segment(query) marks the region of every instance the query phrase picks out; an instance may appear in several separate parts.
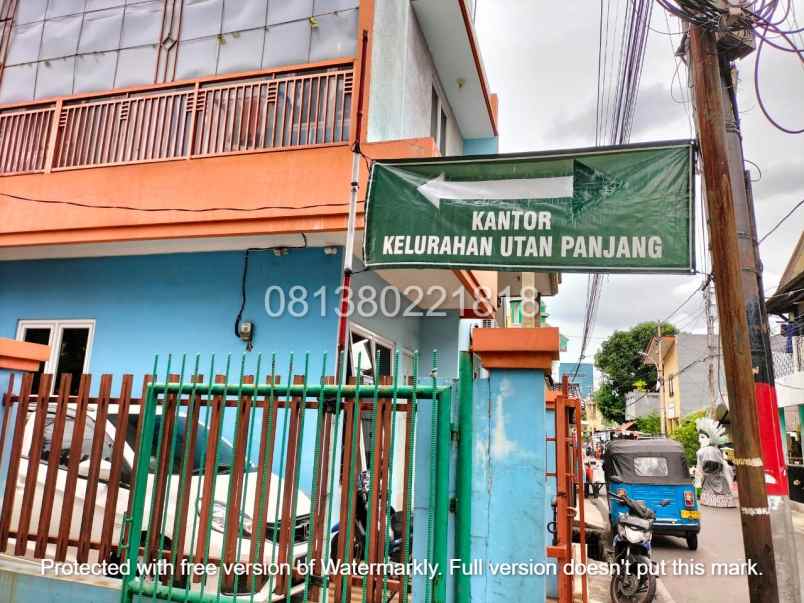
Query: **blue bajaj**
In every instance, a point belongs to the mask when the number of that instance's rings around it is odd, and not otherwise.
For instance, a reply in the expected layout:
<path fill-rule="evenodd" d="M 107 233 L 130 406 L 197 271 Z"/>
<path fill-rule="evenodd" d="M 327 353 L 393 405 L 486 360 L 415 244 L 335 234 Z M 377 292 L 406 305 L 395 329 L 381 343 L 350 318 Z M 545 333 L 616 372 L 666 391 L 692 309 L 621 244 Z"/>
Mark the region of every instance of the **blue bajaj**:
<path fill-rule="evenodd" d="M 700 515 L 693 483 L 681 443 L 667 439 L 649 439 L 645 440 L 614 440 L 607 445 L 604 455 L 604 470 L 608 493 L 615 496 L 609 497 L 610 522 L 614 530 L 621 513 L 628 513 L 629 508 L 619 500 L 624 497 L 642 503 L 655 514 L 652 527 L 653 533 L 685 538 L 689 549 L 696 551 L 700 529 Z"/>

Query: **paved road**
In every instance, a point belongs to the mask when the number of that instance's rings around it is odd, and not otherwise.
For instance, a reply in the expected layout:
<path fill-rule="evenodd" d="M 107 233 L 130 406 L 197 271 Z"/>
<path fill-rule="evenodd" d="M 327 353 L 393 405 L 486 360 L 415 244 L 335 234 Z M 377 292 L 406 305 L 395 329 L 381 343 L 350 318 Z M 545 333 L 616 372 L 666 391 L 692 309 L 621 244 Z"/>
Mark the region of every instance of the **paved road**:
<path fill-rule="evenodd" d="M 739 513 L 737 509 L 720 509 L 701 507 L 702 515 L 702 530 L 699 536 L 699 546 L 697 551 L 689 551 L 684 540 L 665 536 L 654 536 L 653 558 L 658 562 L 665 560 L 668 570 L 674 560 L 703 563 L 708 570 L 712 563 L 721 562 L 743 562 L 744 558 Z M 662 582 L 671 596 L 679 603 L 712 603 L 717 600 L 731 603 L 748 603 L 747 579 L 743 576 L 735 577 L 717 577 L 708 572 L 703 576 L 681 576 L 670 573 L 662 578 Z M 804 576 L 804 515 L 794 514 L 796 526 L 795 534 L 799 561 L 799 570 Z"/>

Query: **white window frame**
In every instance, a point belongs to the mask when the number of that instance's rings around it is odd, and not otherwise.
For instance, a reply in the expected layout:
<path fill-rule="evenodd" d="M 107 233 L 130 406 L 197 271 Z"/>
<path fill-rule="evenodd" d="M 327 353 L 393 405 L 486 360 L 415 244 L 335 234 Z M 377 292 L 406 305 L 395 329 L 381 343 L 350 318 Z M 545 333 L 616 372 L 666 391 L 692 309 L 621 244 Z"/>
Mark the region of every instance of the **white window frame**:
<path fill-rule="evenodd" d="M 444 96 L 439 85 L 434 81 L 432 85 L 431 116 L 430 132 L 434 137 L 436 147 L 439 151 L 440 156 L 447 156 L 449 153 L 447 136 L 449 128 L 449 123 L 451 115 L 444 100 Z M 432 125 L 433 111 L 435 109 L 437 123 Z M 433 101 L 437 101 L 433 107 Z"/>
<path fill-rule="evenodd" d="M 384 336 L 383 336 L 372 330 L 355 323 L 349 323 L 349 352 L 351 355 L 352 335 L 356 334 L 380 344 L 390 349 L 392 355 L 391 368 L 393 372 L 393 357 L 397 350 L 400 354 L 400 370 L 404 367 L 404 357 L 408 357 L 412 368 L 413 362 L 414 351 L 411 350 Z M 372 363 L 374 362 L 374 358 L 372 358 Z"/>
<path fill-rule="evenodd" d="M 51 332 L 49 359 L 45 363 L 44 372 L 54 374 L 56 369 L 63 336 L 64 328 L 88 328 L 88 334 L 87 345 L 82 373 L 89 373 L 95 330 L 95 319 L 60 319 L 54 320 L 32 319 L 19 319 L 17 327 L 16 339 L 22 341 L 26 329 L 35 328 L 49 328 Z M 51 388 L 56 388 L 55 378 Z"/>
<path fill-rule="evenodd" d="M 352 323 L 349 328 L 353 334 L 357 334 L 368 339 L 371 339 L 389 348 L 394 352 L 397 346 L 395 342 L 377 333 L 358 324 Z"/>

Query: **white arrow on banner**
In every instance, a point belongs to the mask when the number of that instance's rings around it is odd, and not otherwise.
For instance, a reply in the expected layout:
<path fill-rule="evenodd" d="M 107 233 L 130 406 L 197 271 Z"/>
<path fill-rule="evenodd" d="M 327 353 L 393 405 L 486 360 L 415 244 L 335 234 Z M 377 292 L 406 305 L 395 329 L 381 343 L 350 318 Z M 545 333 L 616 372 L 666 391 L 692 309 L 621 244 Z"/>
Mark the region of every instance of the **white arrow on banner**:
<path fill-rule="evenodd" d="M 440 209 L 440 199 L 505 200 L 566 198 L 574 195 L 574 185 L 573 176 L 498 180 L 470 181 L 447 181 L 443 173 L 437 177 L 430 180 L 416 188 L 435 208 Z"/>

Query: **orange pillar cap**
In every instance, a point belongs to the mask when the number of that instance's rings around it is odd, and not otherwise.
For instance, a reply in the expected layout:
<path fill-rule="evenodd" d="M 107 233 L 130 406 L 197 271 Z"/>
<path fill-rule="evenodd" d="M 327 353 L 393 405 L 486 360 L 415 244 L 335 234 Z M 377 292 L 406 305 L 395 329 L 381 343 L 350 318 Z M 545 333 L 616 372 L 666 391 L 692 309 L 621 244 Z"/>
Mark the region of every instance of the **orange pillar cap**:
<path fill-rule="evenodd" d="M 551 370 L 553 361 L 559 360 L 560 341 L 558 327 L 541 327 L 539 328 L 479 328 L 472 331 L 472 352 L 478 355 L 484 368 L 527 369 Z"/>
<path fill-rule="evenodd" d="M 27 371 L 32 372 L 38 370 L 41 362 L 46 362 L 50 355 L 50 346 L 9 339 L 5 338 L 0 338 L 0 369 L 19 371 Z"/>

